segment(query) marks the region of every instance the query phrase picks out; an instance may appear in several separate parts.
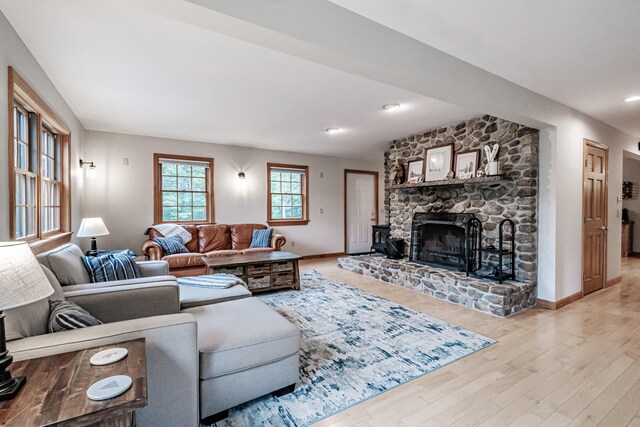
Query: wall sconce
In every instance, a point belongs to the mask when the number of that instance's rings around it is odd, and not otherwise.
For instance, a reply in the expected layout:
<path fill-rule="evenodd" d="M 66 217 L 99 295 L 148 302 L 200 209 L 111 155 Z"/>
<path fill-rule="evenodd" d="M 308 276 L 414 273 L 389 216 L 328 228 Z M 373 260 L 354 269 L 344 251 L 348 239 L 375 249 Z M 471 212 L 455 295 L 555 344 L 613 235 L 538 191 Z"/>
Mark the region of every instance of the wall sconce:
<path fill-rule="evenodd" d="M 82 161 L 84 160 L 80 159 L 79 162 L 81 168 L 83 169 L 87 169 L 87 175 L 91 177 L 95 176 L 96 171 L 96 167 L 94 163 L 95 162 Z"/>
<path fill-rule="evenodd" d="M 238 178 L 241 179 L 243 179 L 243 181 L 246 177 L 245 173 L 243 172 L 239 172 L 238 174 Z"/>

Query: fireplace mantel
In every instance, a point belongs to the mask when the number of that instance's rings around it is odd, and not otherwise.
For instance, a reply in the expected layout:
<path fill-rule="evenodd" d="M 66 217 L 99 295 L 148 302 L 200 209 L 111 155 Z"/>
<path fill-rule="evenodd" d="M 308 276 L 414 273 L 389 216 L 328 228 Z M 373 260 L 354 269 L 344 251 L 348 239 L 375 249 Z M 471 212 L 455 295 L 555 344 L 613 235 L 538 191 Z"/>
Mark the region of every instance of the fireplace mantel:
<path fill-rule="evenodd" d="M 459 187 L 470 184 L 473 185 L 487 185 L 499 183 L 512 182 L 512 180 L 503 175 L 496 175 L 498 176 L 480 177 L 465 179 L 452 179 L 433 181 L 411 184 L 403 184 L 390 187 L 395 190 L 399 190 L 417 188 L 426 189 L 434 187 Z"/>

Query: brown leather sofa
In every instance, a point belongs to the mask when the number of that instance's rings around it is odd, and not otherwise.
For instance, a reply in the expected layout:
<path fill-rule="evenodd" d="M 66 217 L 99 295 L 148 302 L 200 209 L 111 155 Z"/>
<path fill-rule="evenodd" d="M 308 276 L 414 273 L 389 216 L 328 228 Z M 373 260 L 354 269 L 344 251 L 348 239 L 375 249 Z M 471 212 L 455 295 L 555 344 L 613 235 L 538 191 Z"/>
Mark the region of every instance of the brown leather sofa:
<path fill-rule="evenodd" d="M 200 225 L 183 225 L 184 228 L 192 234 L 192 239 L 185 245 L 190 252 L 165 256 L 161 246 L 151 239 L 164 236 L 153 228 L 149 229 L 150 240 L 145 241 L 142 246 L 142 253 L 152 260 L 164 260 L 169 264 L 170 274 L 177 277 L 205 274 L 206 270 L 202 260 L 202 256 L 217 256 L 274 251 L 279 251 L 286 242 L 285 236 L 275 234 L 271 237 L 270 248 L 249 248 L 252 238 L 253 229 L 267 229 L 264 224 L 235 224 L 231 225 L 221 224 L 204 224 Z"/>

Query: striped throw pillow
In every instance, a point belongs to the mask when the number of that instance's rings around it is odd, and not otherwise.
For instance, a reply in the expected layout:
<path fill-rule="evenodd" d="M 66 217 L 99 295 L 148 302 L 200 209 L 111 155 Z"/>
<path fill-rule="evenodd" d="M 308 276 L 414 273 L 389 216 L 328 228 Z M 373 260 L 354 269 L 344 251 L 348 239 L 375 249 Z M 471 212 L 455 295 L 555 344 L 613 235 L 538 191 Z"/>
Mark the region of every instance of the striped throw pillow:
<path fill-rule="evenodd" d="M 92 257 L 90 256 L 83 256 L 82 261 L 90 277 L 91 283 L 107 282 L 109 281 L 133 279 L 138 277 L 137 267 L 132 257 L 125 251 L 113 253 Z"/>
<path fill-rule="evenodd" d="M 270 227 L 266 229 L 254 229 L 252 235 L 252 240 L 249 248 L 266 248 L 270 247 L 270 243 L 273 231 Z"/>
<path fill-rule="evenodd" d="M 99 325 L 103 323 L 85 310 L 73 302 L 64 300 L 53 300 L 49 302 L 50 308 L 50 312 L 48 324 L 48 332 L 57 332 L 82 328 L 90 326 Z"/>
<path fill-rule="evenodd" d="M 189 252 L 182 240 L 180 236 L 176 235 L 176 236 L 165 237 L 161 238 L 154 238 L 153 240 L 161 246 L 165 255 L 170 255 Z"/>

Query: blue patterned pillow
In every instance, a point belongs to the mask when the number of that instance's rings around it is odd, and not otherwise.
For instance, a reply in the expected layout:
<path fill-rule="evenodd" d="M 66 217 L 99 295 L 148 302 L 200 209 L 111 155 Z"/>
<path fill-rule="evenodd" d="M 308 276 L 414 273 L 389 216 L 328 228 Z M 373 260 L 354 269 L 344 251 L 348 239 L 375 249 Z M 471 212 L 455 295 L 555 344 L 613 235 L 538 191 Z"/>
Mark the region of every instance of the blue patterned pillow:
<path fill-rule="evenodd" d="M 83 256 L 82 261 L 89 275 L 91 283 L 105 282 L 109 281 L 133 279 L 138 277 L 137 267 L 132 257 L 125 251 L 92 257 L 93 256 Z"/>
<path fill-rule="evenodd" d="M 160 238 L 158 237 L 153 239 L 153 241 L 159 244 L 162 248 L 165 255 L 170 255 L 182 253 L 188 253 L 188 250 L 182 241 L 181 237 L 176 235 L 177 236 L 165 237 Z"/>
<path fill-rule="evenodd" d="M 266 248 L 270 247 L 270 243 L 273 231 L 270 227 L 266 229 L 254 229 L 252 235 L 252 240 L 249 248 Z"/>
<path fill-rule="evenodd" d="M 50 309 L 50 314 L 48 324 L 48 332 L 57 332 L 99 325 L 103 323 L 94 317 L 88 312 L 73 302 L 64 300 L 49 301 Z"/>

